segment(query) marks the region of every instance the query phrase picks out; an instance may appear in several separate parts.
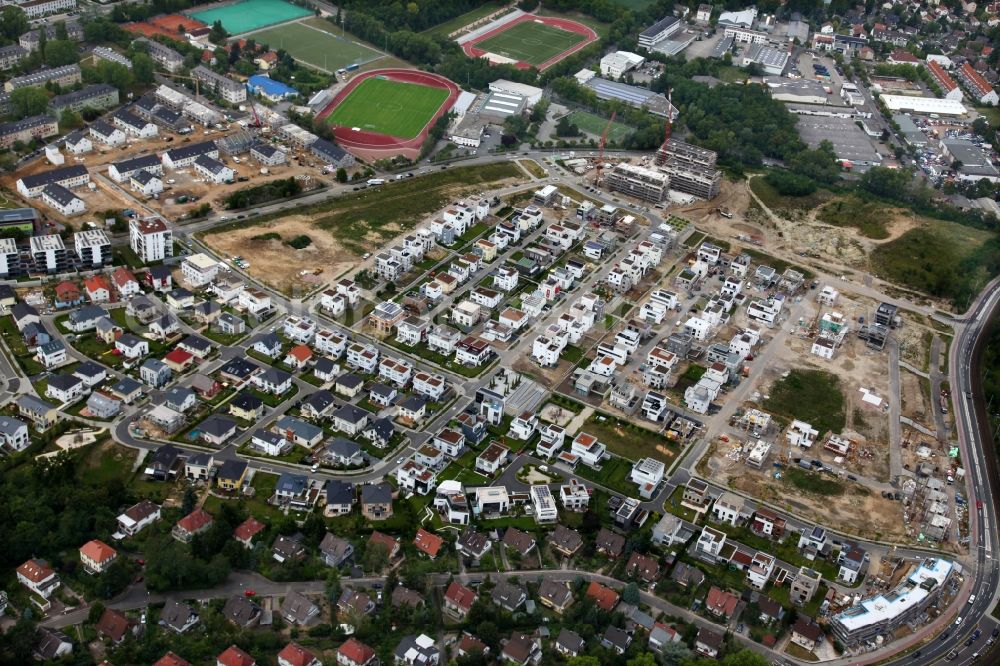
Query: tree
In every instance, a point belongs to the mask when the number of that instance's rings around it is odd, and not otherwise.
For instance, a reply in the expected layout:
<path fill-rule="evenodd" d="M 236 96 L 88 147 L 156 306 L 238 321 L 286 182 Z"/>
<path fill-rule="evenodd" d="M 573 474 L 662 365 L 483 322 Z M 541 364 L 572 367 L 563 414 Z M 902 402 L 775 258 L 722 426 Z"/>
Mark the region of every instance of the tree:
<path fill-rule="evenodd" d="M 389 551 L 385 544 L 379 543 L 370 543 L 366 546 L 362 562 L 362 566 L 366 572 L 380 573 L 389 564 Z"/>
<path fill-rule="evenodd" d="M 630 582 L 622 589 L 621 598 L 623 602 L 634 605 L 638 604 L 640 600 L 640 594 L 639 589 L 636 583 Z"/>
<path fill-rule="evenodd" d="M 657 666 L 657 662 L 653 654 L 648 652 L 644 652 L 627 661 L 627 666 Z"/>
<path fill-rule="evenodd" d="M 197 502 L 197 496 L 192 486 L 188 486 L 184 492 L 182 500 L 181 511 L 184 515 L 188 515 L 196 508 Z"/>
<path fill-rule="evenodd" d="M 153 60 L 147 53 L 137 53 L 132 57 L 133 65 L 133 74 L 136 81 L 141 84 L 151 84 L 154 80 L 155 65 Z"/>
<path fill-rule="evenodd" d="M 341 183 L 346 183 L 348 180 L 348 176 L 347 172 L 345 168 L 342 167 L 337 169 L 336 174 L 336 180 Z"/>
<path fill-rule="evenodd" d="M 133 84 L 133 75 L 131 71 L 123 65 L 115 62 L 101 60 L 92 71 L 91 76 L 98 82 L 106 83 L 115 87 L 122 91 L 127 90 Z"/>
<path fill-rule="evenodd" d="M 691 652 L 684 643 L 680 642 L 668 643 L 661 646 L 659 658 L 661 666 L 679 666 L 691 656 Z"/>
<path fill-rule="evenodd" d="M 0 35 L 11 41 L 15 40 L 29 30 L 30 25 L 26 14 L 20 7 L 9 5 L 0 10 Z"/>
<path fill-rule="evenodd" d="M 38 87 L 26 87 L 13 90 L 10 94 L 10 101 L 14 116 L 20 119 L 30 116 L 40 115 L 46 111 L 48 104 L 48 97 L 43 89 Z"/>
<path fill-rule="evenodd" d="M 570 659 L 566 662 L 568 666 L 601 666 L 601 661 L 596 657 L 586 655 L 581 656 L 577 656 Z"/>
<path fill-rule="evenodd" d="M 103 614 L 106 608 L 104 604 L 99 601 L 95 601 L 91 606 L 88 615 L 88 623 L 93 624 L 97 623 Z"/>
<path fill-rule="evenodd" d="M 68 32 L 64 21 L 60 21 L 55 24 L 55 36 L 57 40 L 69 41 Z"/>
<path fill-rule="evenodd" d="M 209 39 L 212 43 L 219 44 L 223 43 L 228 36 L 228 33 L 223 26 L 221 21 L 217 20 L 212 25 L 209 35 Z"/>
<path fill-rule="evenodd" d="M 82 127 L 84 123 L 81 115 L 72 110 L 67 108 L 60 114 L 59 123 L 60 130 L 73 129 Z"/>
<path fill-rule="evenodd" d="M 570 121 L 568 116 L 564 116 L 557 121 L 556 130 L 556 135 L 559 137 L 575 137 L 580 136 L 580 131 L 578 126 Z"/>

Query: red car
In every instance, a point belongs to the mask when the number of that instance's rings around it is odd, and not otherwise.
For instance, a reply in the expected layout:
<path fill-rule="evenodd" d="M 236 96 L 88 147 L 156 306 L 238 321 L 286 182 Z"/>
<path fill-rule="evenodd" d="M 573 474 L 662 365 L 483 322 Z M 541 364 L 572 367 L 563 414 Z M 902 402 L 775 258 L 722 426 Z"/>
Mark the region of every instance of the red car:
<path fill-rule="evenodd" d="M 982 510 L 984 505 L 983 504 L 982 500 L 977 500 L 976 502 L 976 506 L 977 510 Z"/>
<path fill-rule="evenodd" d="M 246 597 L 254 597 L 256 594 L 254 590 L 252 589 L 247 589 L 243 592 Z"/>

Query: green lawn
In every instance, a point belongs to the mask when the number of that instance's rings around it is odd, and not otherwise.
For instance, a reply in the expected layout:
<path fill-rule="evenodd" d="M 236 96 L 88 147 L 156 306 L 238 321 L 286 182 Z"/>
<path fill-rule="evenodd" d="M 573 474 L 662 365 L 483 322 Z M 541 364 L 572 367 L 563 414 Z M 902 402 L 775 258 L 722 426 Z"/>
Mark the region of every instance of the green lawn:
<path fill-rule="evenodd" d="M 600 442 L 604 444 L 611 453 L 633 461 L 646 457 L 657 459 L 669 465 L 677 453 L 676 447 L 668 448 L 669 440 L 659 434 L 607 415 L 596 413 L 587 419 L 581 430 L 597 437 Z"/>
<path fill-rule="evenodd" d="M 627 496 L 635 496 L 638 490 L 636 484 L 629 480 L 632 467 L 632 463 L 622 458 L 613 456 L 601 462 L 601 470 L 595 470 L 583 464 L 578 465 L 575 471 L 577 475 L 601 485 L 611 490 Z"/>
<path fill-rule="evenodd" d="M 608 119 L 586 111 L 573 111 L 569 116 L 569 121 L 577 126 L 582 131 L 597 136 L 601 136 L 608 125 Z M 622 142 L 631 134 L 635 131 L 631 126 L 617 122 L 613 122 L 608 131 L 608 139 L 613 143 L 618 143 Z"/>
<path fill-rule="evenodd" d="M 776 414 L 805 421 L 818 431 L 820 437 L 829 432 L 839 434 L 844 429 L 845 417 L 844 396 L 837 377 L 831 373 L 819 370 L 791 370 L 786 376 L 780 379 L 771 387 L 768 399 L 764 401 L 763 408 Z"/>
<path fill-rule="evenodd" d="M 420 133 L 450 94 L 446 89 L 374 77 L 363 80 L 325 119 L 329 124 L 351 128 L 358 127 L 362 129 L 405 139 L 411 139 Z"/>
<path fill-rule="evenodd" d="M 424 31 L 423 34 L 432 37 L 439 37 L 446 38 L 449 34 L 458 30 L 486 16 L 499 9 L 501 5 L 499 3 L 487 2 L 481 6 L 438 25 Z"/>
<path fill-rule="evenodd" d="M 274 49 L 284 49 L 295 59 L 323 71 L 332 72 L 352 64 L 362 64 L 378 58 L 381 54 L 374 50 L 337 33 L 337 27 L 330 22 L 320 18 L 311 18 L 299 22 L 289 23 L 256 32 L 251 36 L 260 44 L 265 44 Z"/>
<path fill-rule="evenodd" d="M 573 47 L 586 39 L 584 35 L 557 28 L 548 24 L 526 21 L 518 23 L 496 35 L 476 43 L 475 47 L 482 50 L 536 66 L 543 64 L 555 56 Z"/>

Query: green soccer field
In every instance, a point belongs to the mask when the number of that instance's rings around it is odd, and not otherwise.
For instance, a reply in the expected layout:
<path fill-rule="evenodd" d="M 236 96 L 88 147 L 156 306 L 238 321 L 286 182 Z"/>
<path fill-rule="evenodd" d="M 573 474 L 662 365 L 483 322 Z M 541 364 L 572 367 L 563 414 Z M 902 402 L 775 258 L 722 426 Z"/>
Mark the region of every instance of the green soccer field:
<path fill-rule="evenodd" d="M 364 80 L 326 117 L 329 124 L 346 127 L 357 127 L 367 131 L 407 139 L 411 139 L 419 134 L 448 97 L 449 92 L 445 89 L 373 77 Z"/>
<path fill-rule="evenodd" d="M 536 66 L 542 64 L 586 39 L 584 35 L 571 32 L 533 21 L 524 21 L 494 36 L 475 43 L 475 48 Z"/>
<path fill-rule="evenodd" d="M 289 23 L 253 33 L 251 37 L 258 43 L 265 44 L 273 49 L 284 49 L 295 59 L 322 71 L 330 73 L 351 64 L 363 64 L 377 58 L 381 55 L 376 51 L 334 33 L 335 26 L 322 19 L 308 19 L 304 21 Z"/>

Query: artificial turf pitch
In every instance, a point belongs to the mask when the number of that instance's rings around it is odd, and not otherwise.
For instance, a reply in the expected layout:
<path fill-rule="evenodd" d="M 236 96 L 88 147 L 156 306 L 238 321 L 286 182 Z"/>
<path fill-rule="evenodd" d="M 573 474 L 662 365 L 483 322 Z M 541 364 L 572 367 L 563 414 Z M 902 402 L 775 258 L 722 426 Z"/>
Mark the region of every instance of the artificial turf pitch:
<path fill-rule="evenodd" d="M 311 15 L 313 11 L 282 0 L 243 0 L 234 4 L 193 12 L 191 16 L 209 26 L 219 20 L 230 35 L 241 34 L 272 25 Z"/>
<path fill-rule="evenodd" d="M 337 105 L 326 119 L 329 124 L 351 128 L 357 127 L 370 132 L 411 140 L 420 133 L 449 96 L 449 90 L 412 83 L 395 81 L 378 77 L 373 77 L 364 80 Z"/>
<path fill-rule="evenodd" d="M 557 55 L 568 50 L 586 39 L 584 35 L 557 28 L 547 24 L 530 21 L 525 21 L 514 25 L 500 33 L 474 44 L 475 48 L 536 66 L 541 65 Z"/>

